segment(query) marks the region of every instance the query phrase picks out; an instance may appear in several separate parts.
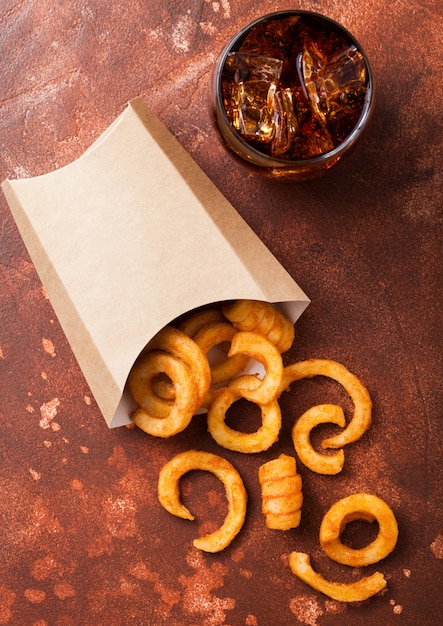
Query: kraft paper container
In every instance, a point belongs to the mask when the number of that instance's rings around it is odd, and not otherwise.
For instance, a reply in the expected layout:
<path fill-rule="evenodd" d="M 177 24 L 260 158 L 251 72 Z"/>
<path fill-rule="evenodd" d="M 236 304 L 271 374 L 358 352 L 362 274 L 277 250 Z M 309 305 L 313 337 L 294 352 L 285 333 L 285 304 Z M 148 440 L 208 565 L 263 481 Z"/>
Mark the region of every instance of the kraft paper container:
<path fill-rule="evenodd" d="M 109 428 L 130 423 L 131 401 L 124 389 L 128 375 L 137 357 L 150 339 L 163 327 L 181 314 L 210 303 L 239 298 L 259 299 L 279 304 L 294 323 L 310 302 L 305 294 L 199 167 L 140 98 L 136 98 L 88 150 L 76 161 L 58 170 L 35 178 L 3 181 L 2 187 L 23 239 L 57 316 Z"/>

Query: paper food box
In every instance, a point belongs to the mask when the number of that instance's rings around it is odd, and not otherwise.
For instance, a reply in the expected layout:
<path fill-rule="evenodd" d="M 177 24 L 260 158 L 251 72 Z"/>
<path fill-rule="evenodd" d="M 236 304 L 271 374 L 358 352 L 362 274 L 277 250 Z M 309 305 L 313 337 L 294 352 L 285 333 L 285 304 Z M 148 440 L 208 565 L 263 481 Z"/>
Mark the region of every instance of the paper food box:
<path fill-rule="evenodd" d="M 108 426 L 115 427 L 130 423 L 131 401 L 125 387 L 128 375 L 136 359 L 151 338 L 163 327 L 182 314 L 207 304 L 240 298 L 263 300 L 278 304 L 294 323 L 310 302 L 306 295 L 199 167 L 140 98 L 135 98 L 115 121 L 81 157 L 67 166 L 38 177 L 4 181 L 2 187 L 23 239 L 61 325 Z"/>

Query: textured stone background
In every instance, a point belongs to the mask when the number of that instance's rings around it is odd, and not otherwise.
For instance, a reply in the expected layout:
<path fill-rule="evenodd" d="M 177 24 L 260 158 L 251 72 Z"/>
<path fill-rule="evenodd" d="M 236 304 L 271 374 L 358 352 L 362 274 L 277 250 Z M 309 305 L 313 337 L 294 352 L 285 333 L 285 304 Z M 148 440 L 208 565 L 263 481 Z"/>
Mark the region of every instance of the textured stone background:
<path fill-rule="evenodd" d="M 257 472 L 259 465 L 282 452 L 293 453 L 289 435 L 295 417 L 316 402 L 335 401 L 347 406 L 340 389 L 323 379 L 301 383 L 282 400 L 285 421 L 279 443 L 264 455 L 248 456 L 222 451 L 209 439 L 202 416 L 187 431 L 170 441 L 157 441 L 132 428 L 108 430 L 60 328 L 2 195 L 0 202 L 0 624 L 44 626 L 192 625 L 271 626 L 275 624 L 419 626 L 443 621 L 441 582 L 443 554 L 441 420 L 441 341 L 442 89 L 443 18 L 440 0 L 308 2 L 175 0 L 110 2 L 102 0 L 3 0 L 0 7 L 0 179 L 35 176 L 70 163 L 114 120 L 133 96 L 141 95 L 313 300 L 297 326 L 297 339 L 286 360 L 317 357 L 338 359 L 363 379 L 375 402 L 372 430 L 346 450 L 346 467 L 338 477 L 320 477 L 299 465 L 304 481 L 305 502 L 301 528 L 288 534 L 267 531 L 261 516 Z M 288 8 L 314 9 L 342 22 L 361 42 L 371 61 L 378 100 L 370 129 L 354 155 L 323 178 L 309 183 L 277 184 L 245 169 L 218 139 L 209 104 L 210 77 L 217 55 L 228 39 L 251 19 L 274 10 Z M 325 559 L 317 540 L 320 519 L 332 502 L 358 489 L 376 493 L 393 506 L 401 532 L 395 552 L 369 571 L 382 570 L 388 578 L 388 591 L 358 606 L 343 606 L 310 589 L 292 575 L 284 559 L 292 549 L 309 552 L 318 570 L 331 579 L 351 580 L 368 572 L 352 572 Z M 191 539 L 222 521 L 226 507 L 220 485 L 209 476 L 196 474 L 183 480 L 183 497 L 198 517 L 194 524 L 171 517 L 156 502 L 156 480 L 159 469 L 172 454 L 192 446 L 221 453 L 239 468 L 250 496 L 246 525 L 231 547 L 217 556 L 194 551 Z"/>

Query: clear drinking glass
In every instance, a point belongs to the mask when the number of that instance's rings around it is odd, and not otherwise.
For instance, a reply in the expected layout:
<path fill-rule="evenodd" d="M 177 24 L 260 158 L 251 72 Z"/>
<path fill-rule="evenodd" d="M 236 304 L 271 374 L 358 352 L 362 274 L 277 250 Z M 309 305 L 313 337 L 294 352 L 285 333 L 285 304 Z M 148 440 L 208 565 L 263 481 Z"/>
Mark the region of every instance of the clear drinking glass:
<path fill-rule="evenodd" d="M 352 149 L 368 125 L 374 105 L 373 79 L 367 58 L 360 44 L 345 28 L 333 20 L 317 13 L 301 11 L 282 11 L 261 17 L 242 29 L 224 48 L 215 67 L 213 86 L 213 103 L 218 126 L 225 141 L 233 151 L 263 173 L 277 178 L 308 179 L 327 171 Z"/>

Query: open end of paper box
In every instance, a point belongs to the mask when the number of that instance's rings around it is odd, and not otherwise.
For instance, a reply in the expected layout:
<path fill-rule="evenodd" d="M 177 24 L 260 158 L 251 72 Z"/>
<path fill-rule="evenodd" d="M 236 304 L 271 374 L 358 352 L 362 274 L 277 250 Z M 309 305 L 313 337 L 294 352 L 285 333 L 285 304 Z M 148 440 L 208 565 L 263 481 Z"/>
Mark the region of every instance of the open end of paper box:
<path fill-rule="evenodd" d="M 130 422 L 131 403 L 125 391 L 127 377 L 137 357 L 148 342 L 161 328 L 184 313 L 207 304 L 240 298 L 257 299 L 279 304 L 294 323 L 310 302 L 306 295 L 205 174 L 141 99 L 136 97 L 115 121 L 80 158 L 63 168 L 35 178 L 4 181 L 2 187 L 29 253 L 80 366 L 109 427 L 120 426 Z"/>

